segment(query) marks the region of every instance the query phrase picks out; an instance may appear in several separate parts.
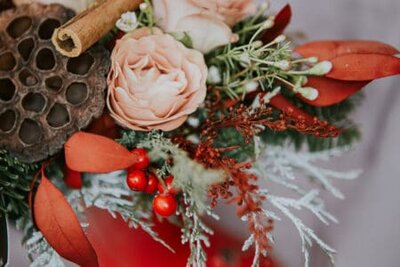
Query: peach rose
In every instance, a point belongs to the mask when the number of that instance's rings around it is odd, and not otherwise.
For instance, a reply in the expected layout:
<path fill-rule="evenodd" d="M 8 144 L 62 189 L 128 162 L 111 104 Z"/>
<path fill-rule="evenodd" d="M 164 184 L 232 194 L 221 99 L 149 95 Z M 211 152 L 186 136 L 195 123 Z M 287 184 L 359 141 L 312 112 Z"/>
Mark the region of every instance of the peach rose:
<path fill-rule="evenodd" d="M 191 37 L 194 48 L 204 53 L 209 52 L 217 47 L 237 41 L 237 36 L 232 33 L 231 26 L 256 10 L 253 0 L 153 0 L 154 15 L 157 23 L 164 31 L 171 32 L 185 32 Z"/>
<path fill-rule="evenodd" d="M 224 20 L 228 25 L 233 26 L 237 23 L 241 21 L 248 16 L 254 14 L 256 11 L 256 6 L 253 0 L 188 0 L 198 6 L 208 10 L 214 13 L 222 16 Z"/>
<path fill-rule="evenodd" d="M 118 41 L 111 55 L 112 63 L 112 68 L 108 78 L 108 94 L 107 103 L 112 115 L 120 124 L 133 130 L 146 131 L 157 129 L 167 131 L 174 130 L 185 122 L 189 114 L 193 113 L 204 101 L 206 94 L 207 67 L 202 54 L 195 50 L 187 48 L 168 34 L 164 34 L 158 29 L 141 28 L 127 35 Z"/>

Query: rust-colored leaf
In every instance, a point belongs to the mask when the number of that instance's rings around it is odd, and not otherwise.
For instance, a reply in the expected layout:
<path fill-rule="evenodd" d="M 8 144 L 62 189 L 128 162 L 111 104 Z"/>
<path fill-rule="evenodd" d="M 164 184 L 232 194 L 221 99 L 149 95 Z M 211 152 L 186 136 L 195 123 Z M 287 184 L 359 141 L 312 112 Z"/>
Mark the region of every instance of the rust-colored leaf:
<path fill-rule="evenodd" d="M 318 41 L 307 43 L 296 48 L 295 51 L 304 57 L 318 57 L 319 61 L 328 60 L 332 59 L 339 56 L 350 54 L 371 54 L 390 55 L 394 55 L 400 53 L 397 49 L 390 45 L 381 42 L 373 41 L 367 41 L 345 40 L 341 41 L 337 40 L 325 40 L 321 41 Z"/>
<path fill-rule="evenodd" d="M 281 34 L 282 34 L 291 21 L 292 13 L 291 6 L 288 4 L 280 10 L 276 16 L 274 22 L 274 26 L 271 28 L 265 31 L 261 39 L 262 40 L 264 44 L 270 43 L 272 41 Z"/>
<path fill-rule="evenodd" d="M 346 99 L 352 95 L 360 90 L 370 82 L 368 81 L 343 81 L 322 77 L 312 76 L 314 77 L 309 77 L 306 86 L 315 88 L 318 92 L 318 97 L 314 100 L 310 100 L 298 95 L 304 102 L 314 106 L 322 107 L 336 104 Z"/>
<path fill-rule="evenodd" d="M 79 132 L 70 137 L 69 139 L 65 144 L 65 158 L 67 166 L 74 171 L 96 173 L 105 173 L 125 169 L 133 165 L 136 161 L 136 159 L 132 153 L 124 147 L 113 140 L 102 136 L 83 132 Z"/>
<path fill-rule="evenodd" d="M 270 105 L 274 107 L 282 111 L 282 112 L 289 113 L 289 112 L 295 117 L 301 117 L 305 119 L 305 120 L 309 122 L 313 122 L 313 116 L 309 115 L 309 114 L 302 110 L 292 103 L 285 97 L 281 95 L 276 95 L 276 96 L 270 99 Z"/>
<path fill-rule="evenodd" d="M 45 176 L 42 171 L 42 178 L 35 197 L 34 204 L 34 215 L 36 224 L 49 244 L 63 257 L 81 266 L 90 267 L 98 266 L 97 255 L 85 234 L 73 210 L 63 195 Z"/>
<path fill-rule="evenodd" d="M 327 77 L 340 80 L 353 81 L 368 81 L 376 79 L 400 74 L 400 59 L 393 56 L 373 54 L 350 54 L 337 57 L 331 60 L 334 68 L 325 76 Z"/>

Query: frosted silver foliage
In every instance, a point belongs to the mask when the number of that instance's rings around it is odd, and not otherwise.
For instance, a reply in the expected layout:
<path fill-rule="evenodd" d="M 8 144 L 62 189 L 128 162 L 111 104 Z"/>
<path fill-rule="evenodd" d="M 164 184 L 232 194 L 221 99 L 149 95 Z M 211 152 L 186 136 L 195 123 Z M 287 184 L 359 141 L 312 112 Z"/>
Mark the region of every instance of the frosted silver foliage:
<path fill-rule="evenodd" d="M 24 218 L 20 218 L 16 223 L 17 229 L 22 230 L 24 234 L 22 244 L 25 248 L 27 252 L 29 260 L 31 261 L 30 267 L 41 267 L 45 266 L 58 267 L 65 267 L 64 263 L 60 255 L 51 247 L 43 236 L 42 233 L 36 230 L 31 221 Z"/>
<path fill-rule="evenodd" d="M 298 211 L 305 212 L 310 212 L 326 225 L 338 222 L 336 218 L 326 210 L 322 197 L 320 196 L 321 190 L 325 190 L 337 198 L 343 199 L 344 197 L 340 190 L 333 184 L 337 181 L 343 181 L 355 179 L 360 175 L 360 171 L 347 171 L 349 172 L 336 171 L 329 168 L 320 166 L 324 162 L 326 163 L 334 157 L 338 157 L 349 150 L 347 149 L 335 149 L 318 152 L 299 152 L 289 147 L 279 147 L 270 146 L 266 147 L 258 147 L 258 157 L 253 170 L 259 177 L 267 180 L 269 184 L 273 183 L 287 189 L 287 195 L 282 194 L 283 190 L 279 190 L 280 194 L 273 191 L 274 186 L 268 189 L 260 189 L 259 193 L 265 195 L 267 199 L 262 212 L 268 217 L 278 222 L 284 217 L 293 223 L 299 234 L 302 244 L 302 250 L 304 254 L 304 266 L 309 266 L 309 248 L 316 243 L 327 255 L 334 264 L 334 258 L 335 250 L 318 237 L 312 229 L 306 225 L 298 215 Z M 258 253 L 258 247 L 252 235 L 245 242 L 242 250 L 246 250 L 253 245 Z M 258 261 L 256 258 L 252 266 L 258 266 Z M 258 142 L 254 142 L 259 146 L 262 145 Z M 270 239 L 273 244 L 272 235 Z"/>

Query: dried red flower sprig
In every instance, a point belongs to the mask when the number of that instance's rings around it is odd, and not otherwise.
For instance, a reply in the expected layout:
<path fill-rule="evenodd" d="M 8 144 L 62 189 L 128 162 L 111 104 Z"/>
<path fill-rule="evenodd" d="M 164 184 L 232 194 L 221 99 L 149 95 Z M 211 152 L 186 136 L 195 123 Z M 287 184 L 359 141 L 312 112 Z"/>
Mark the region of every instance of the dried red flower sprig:
<path fill-rule="evenodd" d="M 266 251 L 270 249 L 268 234 L 273 229 L 272 222 L 262 211 L 262 204 L 266 199 L 265 195 L 259 194 L 259 188 L 257 184 L 258 177 L 253 173 L 248 171 L 253 165 L 249 162 L 238 162 L 233 158 L 226 156 L 225 152 L 234 150 L 240 148 L 236 146 L 220 148 L 214 146 L 220 130 L 228 128 L 235 128 L 245 139 L 247 143 L 250 143 L 253 137 L 261 132 L 267 127 L 275 131 L 284 131 L 290 129 L 294 129 L 302 133 L 323 137 L 328 137 L 337 136 L 339 130 L 335 127 L 330 125 L 325 121 L 321 121 L 316 118 L 305 116 L 289 106 L 288 105 L 278 117 L 274 113 L 273 108 L 266 106 L 263 100 L 263 94 L 259 95 L 260 102 L 258 107 L 249 107 L 243 104 L 236 106 L 231 106 L 227 113 L 217 112 L 221 108 L 218 101 L 219 95 L 215 94 L 217 101 L 207 106 L 210 115 L 203 125 L 200 137 L 200 144 L 194 144 L 181 137 L 176 137 L 172 140 L 190 154 L 193 159 L 201 163 L 207 168 L 222 169 L 228 174 L 229 180 L 225 182 L 211 187 L 209 191 L 209 196 L 211 200 L 211 206 L 214 207 L 220 198 L 230 200 L 238 205 L 238 216 L 247 218 L 249 229 L 256 241 L 260 251 Z M 230 191 L 234 188 L 235 192 Z"/>
<path fill-rule="evenodd" d="M 172 140 L 182 148 L 190 153 L 193 158 L 208 168 L 221 169 L 228 173 L 229 180 L 223 183 L 211 187 L 209 191 L 209 196 L 211 200 L 211 206 L 214 207 L 220 198 L 226 199 L 237 204 L 239 208 L 238 213 L 239 217 L 248 217 L 249 230 L 257 241 L 260 251 L 266 251 L 270 249 L 270 245 L 267 238 L 268 233 L 272 230 L 272 222 L 262 215 L 262 203 L 266 200 L 265 196 L 258 193 L 259 188 L 257 184 L 258 177 L 254 174 L 248 171 L 253 165 L 248 162 L 238 162 L 234 159 L 223 154 L 224 151 L 237 149 L 237 147 L 221 148 L 214 148 L 214 142 L 216 135 L 216 131 L 206 131 L 210 135 L 206 137 L 204 141 L 198 144 L 194 144 L 183 138 L 177 137 Z M 235 195 L 230 190 L 235 187 Z"/>
<path fill-rule="evenodd" d="M 209 112 L 210 116 L 203 126 L 202 136 L 211 136 L 210 131 L 217 131 L 224 128 L 234 128 L 245 137 L 247 142 L 250 142 L 252 137 L 267 127 L 275 131 L 284 131 L 289 129 L 293 129 L 299 132 L 320 137 L 337 137 L 341 130 L 325 121 L 321 121 L 316 117 L 307 116 L 297 112 L 294 107 L 288 106 L 284 109 L 283 108 L 278 120 L 273 114 L 273 109 L 265 105 L 263 101 L 263 94 L 259 94 L 260 98 L 259 107 L 255 108 L 246 106 L 242 104 L 237 107 L 230 107 L 228 110 L 228 114 L 221 114 L 220 117 L 216 118 L 216 112 Z"/>

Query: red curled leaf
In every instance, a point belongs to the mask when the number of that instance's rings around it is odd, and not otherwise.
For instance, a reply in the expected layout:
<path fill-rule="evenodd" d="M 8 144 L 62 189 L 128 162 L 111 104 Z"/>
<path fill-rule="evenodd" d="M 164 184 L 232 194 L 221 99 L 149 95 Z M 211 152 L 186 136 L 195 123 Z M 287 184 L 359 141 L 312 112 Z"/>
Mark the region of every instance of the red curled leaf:
<path fill-rule="evenodd" d="M 376 79 L 400 74 L 400 59 L 393 56 L 373 54 L 350 54 L 337 57 L 331 60 L 334 68 L 325 76 L 327 77 L 339 80 L 354 81 L 368 81 Z"/>
<path fill-rule="evenodd" d="M 98 266 L 98 262 L 96 253 L 81 227 L 77 217 L 62 193 L 46 178 L 42 172 L 41 182 L 36 193 L 34 201 L 34 217 L 37 226 L 49 244 L 63 257 L 81 266 L 90 267 Z"/>
<path fill-rule="evenodd" d="M 132 153 L 124 147 L 113 140 L 102 136 L 83 132 L 78 132 L 71 136 L 65 144 L 65 158 L 67 166 L 72 170 L 80 172 L 103 173 L 126 169 L 134 164 L 137 160 Z"/>
<path fill-rule="evenodd" d="M 269 43 L 272 41 L 281 34 L 282 34 L 291 21 L 292 13 L 291 6 L 288 4 L 282 8 L 278 13 L 275 18 L 273 27 L 265 31 L 262 37 L 261 36 L 261 41 L 265 44 Z"/>
<path fill-rule="evenodd" d="M 343 81 L 322 77 L 313 76 L 309 77 L 306 86 L 314 88 L 318 91 L 318 97 L 314 101 L 305 98 L 300 95 L 298 95 L 304 102 L 314 106 L 322 107 L 336 104 L 346 99 L 355 93 L 360 90 L 370 82 L 368 81 Z"/>
<path fill-rule="evenodd" d="M 395 55 L 400 52 L 394 47 L 384 43 L 373 41 L 358 41 L 346 40 L 342 41 L 336 40 L 324 40 L 322 41 L 318 41 L 307 43 L 303 45 L 296 48 L 295 51 L 304 57 L 318 57 L 319 61 L 328 60 L 335 58 L 339 56 L 350 54 L 368 54 L 391 55 Z"/>
<path fill-rule="evenodd" d="M 112 139 L 116 139 L 119 138 L 119 135 L 117 126 L 114 119 L 108 114 L 106 113 L 100 117 L 92 121 L 91 123 L 86 130 L 87 132 L 95 134 L 104 136 Z"/>
<path fill-rule="evenodd" d="M 310 115 L 296 106 L 288 100 L 284 96 L 280 95 L 276 95 L 276 96 L 270 99 L 270 105 L 286 113 L 291 112 L 291 114 L 295 117 L 300 117 L 304 118 L 307 122 L 312 122 L 314 121 L 313 116 Z"/>
<path fill-rule="evenodd" d="M 65 166 L 64 169 L 64 182 L 69 188 L 76 189 L 81 189 L 82 187 L 82 177 L 81 173 L 70 169 L 68 166 Z"/>

